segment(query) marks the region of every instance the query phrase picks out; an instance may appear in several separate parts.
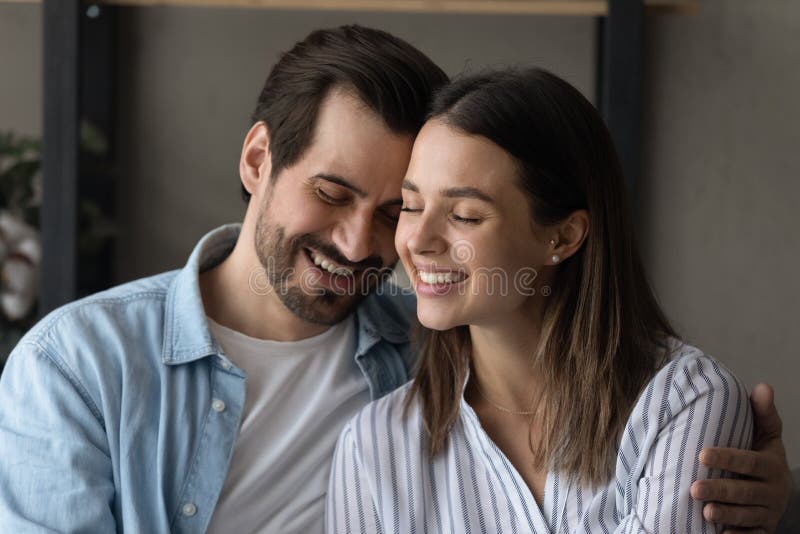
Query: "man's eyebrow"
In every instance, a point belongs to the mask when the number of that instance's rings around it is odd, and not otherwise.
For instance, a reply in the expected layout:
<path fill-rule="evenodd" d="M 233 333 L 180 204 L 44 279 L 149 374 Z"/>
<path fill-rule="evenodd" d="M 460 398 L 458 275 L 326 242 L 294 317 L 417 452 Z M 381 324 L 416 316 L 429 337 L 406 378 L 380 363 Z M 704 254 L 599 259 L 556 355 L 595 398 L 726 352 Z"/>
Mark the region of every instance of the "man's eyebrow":
<path fill-rule="evenodd" d="M 459 187 L 455 188 L 451 188 L 440 191 L 445 197 L 452 198 L 462 197 L 482 200 L 486 202 L 493 203 L 494 201 L 490 196 L 479 189 L 472 187 Z"/>
<path fill-rule="evenodd" d="M 318 173 L 313 176 L 314 179 L 320 179 L 328 181 L 337 184 L 350 190 L 354 192 L 358 197 L 363 198 L 367 197 L 367 193 L 349 182 L 342 177 L 337 175 L 324 173 Z"/>

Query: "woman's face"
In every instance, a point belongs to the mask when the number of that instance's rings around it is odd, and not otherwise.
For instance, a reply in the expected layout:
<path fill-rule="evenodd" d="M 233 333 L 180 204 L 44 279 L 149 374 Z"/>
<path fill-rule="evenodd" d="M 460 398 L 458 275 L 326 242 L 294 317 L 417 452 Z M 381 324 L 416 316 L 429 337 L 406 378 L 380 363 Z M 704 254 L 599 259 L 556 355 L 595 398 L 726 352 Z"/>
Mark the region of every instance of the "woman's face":
<path fill-rule="evenodd" d="M 542 280 L 540 270 L 547 260 L 548 247 L 541 237 L 543 232 L 535 231 L 526 197 L 516 183 L 518 174 L 514 159 L 501 148 L 484 137 L 465 134 L 435 119 L 425 124 L 416 140 L 402 189 L 403 207 L 396 232 L 395 247 L 418 295 L 418 318 L 428 328 L 443 330 L 462 325 L 480 325 L 500 322 L 510 314 L 525 313 L 527 305 L 541 292 Z"/>

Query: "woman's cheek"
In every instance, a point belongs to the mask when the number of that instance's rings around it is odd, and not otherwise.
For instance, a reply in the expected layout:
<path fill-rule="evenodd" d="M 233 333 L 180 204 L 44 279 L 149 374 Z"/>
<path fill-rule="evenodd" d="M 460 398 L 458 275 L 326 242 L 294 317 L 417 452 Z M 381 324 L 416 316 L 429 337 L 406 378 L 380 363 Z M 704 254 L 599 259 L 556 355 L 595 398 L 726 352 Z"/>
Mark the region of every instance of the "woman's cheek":
<path fill-rule="evenodd" d="M 408 224 L 403 222 L 403 217 L 401 217 L 395 230 L 394 243 L 395 250 L 399 255 L 401 260 L 404 261 L 408 254 L 406 243 L 407 243 L 407 235 L 409 231 L 409 227 Z"/>

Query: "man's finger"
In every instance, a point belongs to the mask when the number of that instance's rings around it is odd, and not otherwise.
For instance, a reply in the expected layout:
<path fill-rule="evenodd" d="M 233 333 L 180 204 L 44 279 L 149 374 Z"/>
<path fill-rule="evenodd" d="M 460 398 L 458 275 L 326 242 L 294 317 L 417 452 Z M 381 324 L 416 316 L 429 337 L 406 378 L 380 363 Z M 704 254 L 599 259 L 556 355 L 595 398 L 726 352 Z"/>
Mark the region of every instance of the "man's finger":
<path fill-rule="evenodd" d="M 703 509 L 703 516 L 708 521 L 720 524 L 728 525 L 734 527 L 764 527 L 770 516 L 769 512 L 766 508 L 759 506 L 735 506 L 716 503 L 707 503 Z"/>
<path fill-rule="evenodd" d="M 774 403 L 774 390 L 768 384 L 762 383 L 758 383 L 753 389 L 750 396 L 751 403 L 755 418 L 755 426 L 760 436 L 771 436 L 780 437 L 782 433 L 782 420 L 781 420 Z"/>
<path fill-rule="evenodd" d="M 714 501 L 720 503 L 767 507 L 773 503 L 775 499 L 774 493 L 768 484 L 752 480 L 726 479 L 697 480 L 691 485 L 690 492 L 694 499 L 700 501 Z"/>
<path fill-rule="evenodd" d="M 704 448 L 699 455 L 700 462 L 705 466 L 712 469 L 719 469 L 755 478 L 763 479 L 771 477 L 775 478 L 777 472 L 782 470 L 773 457 L 760 452 L 730 448 Z"/>

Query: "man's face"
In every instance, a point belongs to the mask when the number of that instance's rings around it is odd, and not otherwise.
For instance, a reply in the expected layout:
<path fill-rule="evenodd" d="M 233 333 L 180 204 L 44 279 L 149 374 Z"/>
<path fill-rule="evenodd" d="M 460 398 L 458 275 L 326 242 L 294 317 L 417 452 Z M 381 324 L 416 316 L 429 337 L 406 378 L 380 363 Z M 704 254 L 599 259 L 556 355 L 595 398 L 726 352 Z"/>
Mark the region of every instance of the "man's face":
<path fill-rule="evenodd" d="M 394 233 L 401 203 L 400 186 L 407 167 L 413 142 L 413 136 L 392 133 L 380 118 L 349 93 L 335 89 L 326 98 L 320 107 L 312 143 L 299 160 L 273 178 L 266 179 L 255 230 L 255 245 L 257 254 L 274 292 L 286 307 L 303 320 L 318 324 L 334 324 L 347 316 L 390 270 L 397 260 L 394 244 Z"/>

